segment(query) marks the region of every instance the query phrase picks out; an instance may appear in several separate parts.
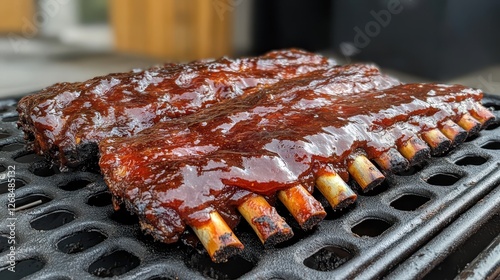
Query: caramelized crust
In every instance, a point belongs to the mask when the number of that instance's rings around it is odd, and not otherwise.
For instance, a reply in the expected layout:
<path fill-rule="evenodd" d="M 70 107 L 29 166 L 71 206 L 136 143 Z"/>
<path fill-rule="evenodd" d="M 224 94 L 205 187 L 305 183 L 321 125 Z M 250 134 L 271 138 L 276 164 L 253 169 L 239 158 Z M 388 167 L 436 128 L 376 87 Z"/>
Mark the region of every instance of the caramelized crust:
<path fill-rule="evenodd" d="M 332 68 L 334 62 L 322 56 L 298 50 L 284 50 L 271 52 L 259 57 L 236 59 L 223 58 L 216 60 L 197 61 L 186 64 L 170 64 L 141 71 L 112 74 L 77 83 L 59 83 L 47 88 L 36 94 L 25 97 L 19 102 L 18 109 L 20 116 L 19 126 L 24 130 L 26 138 L 32 143 L 32 147 L 37 153 L 46 155 L 65 168 L 97 164 L 97 143 L 106 137 L 115 136 L 121 137 L 134 135 L 158 122 L 190 114 L 212 105 L 244 94 L 254 89 L 271 85 L 281 80 L 300 76 L 319 69 Z"/>
<path fill-rule="evenodd" d="M 130 138 L 113 137 L 101 142 L 100 149 L 101 154 L 100 167 L 114 196 L 122 200 L 148 224 L 152 225 L 152 235 L 166 242 L 173 242 L 184 229 L 184 222 L 192 225 L 201 224 L 206 221 L 210 212 L 226 213 L 229 221 L 238 219 L 233 209 L 253 193 L 272 196 L 278 191 L 300 184 L 312 189 L 313 183 L 319 174 L 332 170 L 347 179 L 347 162 L 350 156 L 364 150 L 369 158 L 375 158 L 418 133 L 435 128 L 442 122 L 449 120 L 457 121 L 462 115 L 473 109 L 482 96 L 481 92 L 458 85 L 421 84 L 389 85 L 385 87 L 378 83 L 366 83 L 367 77 L 360 66 L 348 66 L 359 67 L 356 71 L 335 71 L 339 68 L 319 70 L 303 76 L 283 81 L 251 94 L 238 97 L 191 115 L 157 124 Z M 170 213 L 160 217 L 158 213 Z"/>

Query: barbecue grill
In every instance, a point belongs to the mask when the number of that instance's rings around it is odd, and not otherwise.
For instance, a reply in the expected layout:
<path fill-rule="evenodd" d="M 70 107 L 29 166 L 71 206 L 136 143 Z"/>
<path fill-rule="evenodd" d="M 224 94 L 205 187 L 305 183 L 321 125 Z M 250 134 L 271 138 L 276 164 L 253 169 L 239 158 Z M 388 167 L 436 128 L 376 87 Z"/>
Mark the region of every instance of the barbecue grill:
<path fill-rule="evenodd" d="M 168 245 L 157 242 L 142 234 L 136 218 L 123 210 L 114 213 L 111 203 L 111 197 L 100 175 L 87 172 L 61 173 L 38 156 L 24 150 L 22 132 L 16 129 L 16 99 L 0 100 L 0 175 L 8 176 L 9 166 L 15 166 L 16 209 L 12 216 L 7 212 L 8 196 L 8 182 L 4 179 L 0 189 L 0 279 L 98 279 L 115 276 L 121 279 L 304 279 L 385 278 L 389 279 L 437 277 L 443 279 L 457 277 L 494 278 L 500 276 L 500 98 L 488 95 L 483 101 L 484 106 L 494 108 L 497 121 L 446 155 L 428 160 L 423 164 L 402 173 L 388 176 L 384 184 L 365 194 L 361 193 L 355 205 L 341 211 L 330 211 L 324 221 L 312 231 L 303 232 L 282 205 L 277 205 L 278 210 L 294 228 L 295 237 L 273 248 L 264 249 L 248 224 L 244 220 L 234 231 L 245 246 L 243 253 L 222 264 L 214 264 L 201 248 L 180 243 Z M 8 241 L 11 234 L 8 226 L 10 217 L 15 217 L 16 273 L 8 271 L 10 247 Z"/>

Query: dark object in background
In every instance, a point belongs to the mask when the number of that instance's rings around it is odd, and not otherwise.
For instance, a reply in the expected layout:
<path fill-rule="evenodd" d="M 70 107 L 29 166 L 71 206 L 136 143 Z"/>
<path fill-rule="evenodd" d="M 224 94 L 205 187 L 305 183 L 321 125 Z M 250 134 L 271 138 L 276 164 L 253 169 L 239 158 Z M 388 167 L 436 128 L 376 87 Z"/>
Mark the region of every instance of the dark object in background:
<path fill-rule="evenodd" d="M 343 0 L 333 1 L 279 0 L 275 1 L 258 0 L 254 2 L 252 54 L 262 53 L 272 49 L 293 47 L 297 47 L 312 51 L 321 51 L 331 49 L 358 60 L 373 61 L 381 66 L 395 69 L 433 79 L 447 79 L 474 71 L 500 62 L 500 34 L 497 29 L 500 25 L 500 1 L 490 0 L 480 0 L 476 1 L 460 0 L 451 1 L 413 0 Z"/>
<path fill-rule="evenodd" d="M 334 48 L 348 56 L 352 56 L 357 59 L 373 61 L 384 67 L 392 68 L 434 79 L 446 79 L 463 74 L 500 62 L 500 34 L 497 30 L 500 26 L 500 2 L 491 0 L 466 1 L 468 0 L 440 1 L 424 0 L 420 1 L 400 0 L 368 1 L 358 0 L 340 0 L 334 2 L 332 17 L 333 29 L 332 36 Z"/>
<path fill-rule="evenodd" d="M 330 15 L 333 2 L 326 0 L 317 0 L 313 1 L 301 0 L 277 0 L 273 1 L 263 0 L 255 0 L 254 3 L 252 27 L 252 34 L 253 40 L 252 54 L 258 54 L 266 52 L 272 49 L 291 48 L 289 47 L 302 48 L 311 51 L 325 50 L 330 47 L 331 21 Z"/>

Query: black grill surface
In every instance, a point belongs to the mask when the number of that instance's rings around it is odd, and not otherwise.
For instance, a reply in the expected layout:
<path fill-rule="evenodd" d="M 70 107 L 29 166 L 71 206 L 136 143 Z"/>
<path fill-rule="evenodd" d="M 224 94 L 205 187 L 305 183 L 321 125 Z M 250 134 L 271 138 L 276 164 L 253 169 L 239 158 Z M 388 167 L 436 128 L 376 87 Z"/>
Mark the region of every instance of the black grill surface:
<path fill-rule="evenodd" d="M 488 234 L 494 237 L 500 234 L 500 152 L 500 128 L 497 122 L 445 156 L 430 159 L 423 165 L 402 174 L 388 176 L 386 182 L 370 193 L 360 196 L 355 205 L 338 212 L 330 211 L 324 221 L 312 231 L 304 232 L 295 226 L 293 239 L 270 249 L 265 250 L 244 220 L 235 231 L 245 247 L 244 253 L 223 264 L 213 264 L 201 248 L 193 248 L 182 243 L 171 245 L 161 244 L 142 234 L 137 223 L 137 218 L 123 211 L 113 212 L 110 195 L 100 175 L 86 172 L 60 173 L 37 156 L 24 150 L 22 134 L 16 127 L 16 100 L 2 100 L 0 104 L 0 273 L 0 279 L 87 279 L 114 277 L 121 279 L 233 279 L 341 279 L 357 277 L 365 279 L 386 277 L 390 279 L 421 278 L 444 261 L 472 236 L 486 226 Z M 498 275 L 500 271 L 500 259 L 497 238 L 460 276 L 481 275 Z M 16 274 L 8 271 L 11 235 L 9 218 L 15 218 L 15 243 Z M 10 215 L 7 207 L 9 196 L 7 179 L 15 177 L 15 200 L 18 210 Z M 500 118 L 500 99 L 488 95 L 482 103 L 493 109 L 498 121 Z M 277 205 L 278 210 L 293 227 L 294 222 L 281 205 Z M 8 177 L 14 166 L 16 175 Z"/>

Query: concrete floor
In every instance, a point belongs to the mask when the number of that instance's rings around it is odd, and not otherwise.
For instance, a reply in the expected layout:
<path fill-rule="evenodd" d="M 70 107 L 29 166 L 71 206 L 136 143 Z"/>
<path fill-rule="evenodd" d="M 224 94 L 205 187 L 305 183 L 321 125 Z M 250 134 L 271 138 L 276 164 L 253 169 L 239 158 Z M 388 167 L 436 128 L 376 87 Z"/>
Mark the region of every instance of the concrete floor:
<path fill-rule="evenodd" d="M 21 96 L 45 87 L 57 82 L 65 82 L 82 81 L 100 75 L 116 72 L 128 71 L 135 68 L 145 68 L 162 62 L 162 61 L 149 58 L 118 54 L 109 51 L 95 50 L 72 46 L 66 46 L 50 40 L 38 40 L 22 41 L 22 43 L 14 43 L 8 38 L 0 38 L 0 98 L 15 96 Z M 473 87 L 479 88 L 486 92 L 500 95 L 500 64 L 449 81 L 438 81 L 446 83 L 458 83 Z M 405 82 L 430 82 L 429 80 L 388 69 L 383 69 L 385 73 L 396 77 Z M 342 58 L 336 58 L 342 64 Z"/>
<path fill-rule="evenodd" d="M 43 88 L 58 82 L 68 82 L 83 81 L 99 75 L 105 75 L 109 73 L 129 71 L 135 68 L 145 68 L 161 63 L 161 61 L 147 58 L 113 53 L 109 51 L 86 49 L 79 47 L 62 45 L 52 41 L 26 41 L 21 48 L 14 49 L 8 39 L 0 37 L 0 98 L 8 96 L 20 96 Z"/>

